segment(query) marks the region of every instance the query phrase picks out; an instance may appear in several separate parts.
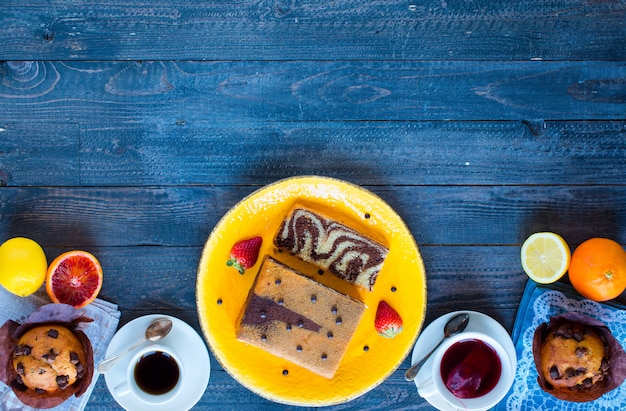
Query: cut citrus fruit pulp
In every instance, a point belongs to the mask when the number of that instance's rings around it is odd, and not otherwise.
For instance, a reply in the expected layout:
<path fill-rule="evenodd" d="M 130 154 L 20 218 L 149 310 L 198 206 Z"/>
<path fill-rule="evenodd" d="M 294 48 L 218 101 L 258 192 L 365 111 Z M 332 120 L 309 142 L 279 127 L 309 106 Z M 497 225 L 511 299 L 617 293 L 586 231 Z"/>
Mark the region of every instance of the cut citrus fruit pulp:
<path fill-rule="evenodd" d="M 93 301 L 97 296 L 101 288 L 103 276 L 101 266 L 96 258 L 90 253 L 83 251 L 76 250 L 64 253 L 55 259 L 50 265 L 47 272 L 46 287 L 47 292 L 53 302 L 68 304 L 78 308 L 84 307 Z"/>
<path fill-rule="evenodd" d="M 4 242 L 0 247 L 0 284 L 11 293 L 23 297 L 27 296 L 37 291 L 44 282 L 46 276 L 47 260 L 44 251 L 38 243 L 30 239 L 21 237 L 15 237 Z"/>
<path fill-rule="evenodd" d="M 538 283 L 545 284 L 553 283 L 562 277 L 569 267 L 571 255 L 569 247 L 563 238 L 557 234 L 549 232 L 542 232 L 533 234 L 523 243 L 521 251 L 521 261 L 523 269 L 530 278 Z"/>

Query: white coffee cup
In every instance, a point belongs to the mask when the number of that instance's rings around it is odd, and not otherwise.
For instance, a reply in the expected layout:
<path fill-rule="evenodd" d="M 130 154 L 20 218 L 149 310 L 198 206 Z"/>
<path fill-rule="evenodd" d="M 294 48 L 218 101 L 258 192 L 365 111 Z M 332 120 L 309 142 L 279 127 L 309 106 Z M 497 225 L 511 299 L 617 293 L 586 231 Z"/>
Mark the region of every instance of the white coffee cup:
<path fill-rule="evenodd" d="M 128 363 L 126 374 L 126 379 L 113 388 L 113 392 L 120 397 L 128 395 L 133 395 L 141 401 L 145 403 L 154 405 L 166 403 L 173 400 L 179 393 L 183 385 L 184 371 L 180 360 L 170 347 L 155 344 L 151 344 L 142 348 L 136 352 Z M 166 365 L 167 369 L 178 370 L 177 376 L 173 371 L 170 375 L 162 376 L 160 372 L 154 372 L 155 368 L 144 368 L 156 363 L 158 365 Z M 141 381 L 147 377 L 145 375 L 158 379 L 151 381 Z M 144 373 L 138 372 L 143 369 L 152 372 Z M 163 381 L 158 377 L 164 377 Z M 154 390 L 155 386 L 159 389 Z M 164 369 L 161 367 L 156 369 Z"/>
<path fill-rule="evenodd" d="M 425 398 L 437 395 L 452 407 L 468 410 L 482 410 L 491 408 L 504 398 L 512 384 L 514 370 L 508 353 L 501 343 L 483 333 L 468 331 L 455 335 L 446 340 L 433 355 L 431 374 L 422 381 L 418 382 L 418 393 Z M 494 350 L 500 363 L 500 375 L 492 389 L 471 398 L 461 398 L 454 395 L 447 387 L 442 372 L 442 362 L 446 353 L 456 344 L 472 340 L 478 340 Z"/>

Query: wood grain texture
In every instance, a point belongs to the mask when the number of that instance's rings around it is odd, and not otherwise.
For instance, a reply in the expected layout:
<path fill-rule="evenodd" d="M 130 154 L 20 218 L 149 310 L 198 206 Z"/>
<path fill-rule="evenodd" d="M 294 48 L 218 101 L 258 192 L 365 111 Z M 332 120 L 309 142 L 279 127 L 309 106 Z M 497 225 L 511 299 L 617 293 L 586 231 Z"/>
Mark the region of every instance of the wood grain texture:
<path fill-rule="evenodd" d="M 312 121 L 341 121 L 500 120 L 526 121 L 537 120 L 623 120 L 626 106 L 626 64 L 610 62 L 494 62 L 487 65 L 481 62 L 399 62 L 393 61 L 315 62 L 301 61 L 279 62 L 250 61 L 190 62 L 5 62 L 0 65 L 0 121 L 61 122 L 106 126 L 133 123 L 182 124 L 196 122 L 221 122 L 233 119 L 258 123 L 273 121 L 307 122 Z"/>
<path fill-rule="evenodd" d="M 76 247 L 111 246 L 202 246 L 212 229 L 227 210 L 258 187 L 221 186 L 217 187 L 129 188 L 5 188 L 0 191 L 0 238 L 26 234 L 46 246 L 61 246 L 72 244 Z M 626 244 L 626 233 L 622 227 L 626 226 L 626 186 L 565 186 L 379 186 L 366 187 L 389 203 L 404 220 L 419 245 L 518 245 L 534 231 L 553 231 L 562 234 L 572 246 L 594 236 L 606 236 Z"/>
<path fill-rule="evenodd" d="M 0 187 L 11 185 L 19 186 L 56 185 L 78 185 L 80 176 L 79 168 L 80 158 L 79 130 L 77 125 L 69 124 L 35 124 L 27 122 L 11 122 L 3 123 L 0 119 Z"/>
<path fill-rule="evenodd" d="M 170 1 L 162 0 L 123 2 L 112 0 L 94 2 L 74 1 L 31 1 L 7 0 L 0 7 L 0 25 L 6 29 L 0 32 L 0 59 L 22 59 L 25 55 L 35 60 L 278 60 L 476 60 L 500 60 L 505 56 L 511 60 L 588 60 L 623 61 L 626 48 L 626 29 L 623 24 L 626 8 L 625 1 L 582 1 L 572 0 L 511 2 L 430 0 L 417 2 L 368 0 L 359 2 L 341 0 L 330 2 L 306 2 L 294 0 L 264 0 L 225 2 Z"/>
<path fill-rule="evenodd" d="M 290 175 L 319 174 L 345 179 L 364 185 L 475 185 L 622 184 L 626 173 L 626 122 L 547 122 L 543 121 L 513 122 L 488 121 L 484 122 L 421 122 L 399 123 L 380 122 L 250 123 L 230 123 L 224 126 L 192 123 L 177 125 L 144 124 L 140 126 L 89 128 L 81 132 L 80 180 L 83 184 L 99 186 L 150 185 L 230 185 L 267 184 Z"/>
<path fill-rule="evenodd" d="M 262 185 L 291 175 L 318 174 L 339 178 L 366 185 L 474 185 L 623 184 L 626 173 L 626 121 L 565 122 L 532 121 L 434 122 L 357 122 L 257 123 L 239 122 L 212 124 L 204 122 L 177 124 L 145 123 L 102 127 L 52 123 L 13 123 L 4 125 L 0 141 L 0 174 L 3 186 L 93 186 Z"/>
<path fill-rule="evenodd" d="M 608 237 L 626 245 L 626 0 L 568 0 L 511 2 L 487 0 L 362 1 L 238 0 L 233 1 L 109 0 L 3 0 L 0 9 L 0 240 L 25 235 L 43 244 L 49 261 L 67 249 L 83 249 L 95 253 L 105 270 L 101 297 L 120 305 L 122 326 L 138 316 L 157 312 L 174 315 L 200 331 L 195 304 L 196 271 L 203 245 L 220 218 L 242 198 L 267 184 L 289 176 L 314 174 L 339 178 L 364 186 L 385 200 L 402 217 L 418 243 L 427 272 L 428 299 L 425 325 L 454 310 L 476 310 L 490 315 L 511 332 L 526 280 L 519 259 L 520 244 L 534 231 L 552 231 L 561 234 L 573 249 L 589 237 Z M 208 388 L 193 410 L 292 410 L 251 393 L 228 375 L 211 354 L 213 370 Z M 402 377 L 410 362 L 407 358 L 396 372 L 369 394 L 328 410 L 433 410 Z M 87 406 L 87 410 L 121 410 L 100 378 Z"/>

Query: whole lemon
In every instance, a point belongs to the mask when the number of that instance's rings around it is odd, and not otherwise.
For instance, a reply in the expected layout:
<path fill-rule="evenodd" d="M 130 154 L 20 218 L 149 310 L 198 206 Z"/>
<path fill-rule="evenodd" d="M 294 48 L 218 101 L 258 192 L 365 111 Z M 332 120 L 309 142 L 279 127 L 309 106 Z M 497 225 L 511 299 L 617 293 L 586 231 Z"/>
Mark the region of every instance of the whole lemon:
<path fill-rule="evenodd" d="M 44 251 L 38 243 L 30 239 L 22 237 L 15 237 L 4 242 L 0 247 L 0 284 L 10 292 L 21 297 L 27 296 L 33 293 L 39 289 L 45 280 L 47 269 L 47 260 Z"/>

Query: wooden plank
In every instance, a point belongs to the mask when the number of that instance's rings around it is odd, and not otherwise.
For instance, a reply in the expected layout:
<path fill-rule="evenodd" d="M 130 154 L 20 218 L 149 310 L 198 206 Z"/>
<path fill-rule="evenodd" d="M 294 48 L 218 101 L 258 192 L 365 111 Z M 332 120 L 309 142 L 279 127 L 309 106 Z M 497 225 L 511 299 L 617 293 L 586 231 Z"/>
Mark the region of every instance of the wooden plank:
<path fill-rule="evenodd" d="M 12 122 L 2 123 L 3 117 L 0 113 L 0 187 L 12 185 L 20 186 L 37 185 L 79 185 L 79 130 L 76 124 L 45 124 L 25 122 Z"/>
<path fill-rule="evenodd" d="M 173 3 L 168 0 L 121 2 L 112 0 L 91 2 L 88 7 L 77 1 L 58 1 L 53 4 L 43 0 L 4 0 L 0 9 L 0 60 L 21 60 L 26 56 L 38 60 L 245 60 L 501 60 L 592 60 L 623 61 L 626 47 L 626 32 L 623 24 L 626 8 L 624 1 L 605 2 L 566 0 L 547 2 L 440 1 L 432 0 L 418 2 L 366 0 L 358 2 L 339 0 L 331 2 L 262 1 L 246 2 L 198 2 L 190 0 Z"/>
<path fill-rule="evenodd" d="M 512 185 L 579 184 L 623 184 L 626 173 L 626 122 L 549 122 L 539 120 L 523 122 L 369 122 L 245 123 L 211 124 L 207 123 L 116 125 L 101 128 L 89 127 L 80 130 L 80 140 L 75 123 L 16 123 L 5 125 L 0 140 L 0 179 L 5 186 L 51 185 L 56 186 L 103 186 L 246 185 L 267 184 L 290 175 L 316 174 L 345 179 L 364 185 Z"/>
<path fill-rule="evenodd" d="M 626 104 L 626 66 L 621 63 L 599 62 L 495 62 L 487 65 L 482 62 L 306 62 L 252 62 L 248 61 L 212 62 L 4 62 L 1 66 L 5 78 L 0 83 L 0 113 L 4 122 L 54 122 L 64 121 L 97 127 L 132 123 L 185 124 L 200 122 L 221 123 L 233 120 L 255 123 L 273 121 L 334 121 L 507 120 L 623 120 Z"/>
<path fill-rule="evenodd" d="M 247 186 L 218 186 L 212 187 L 128 188 L 5 188 L 0 191 L 0 214 L 5 224 L 0 225 L 0 238 L 26 235 L 47 246 L 63 246 L 72 244 L 76 247 L 152 245 L 181 246 L 202 246 L 213 228 L 226 211 L 256 188 Z M 538 231 L 552 231 L 560 233 L 573 246 L 593 236 L 605 236 L 626 244 L 626 232 L 619 228 L 626 226 L 626 186 L 559 186 L 365 186 L 389 203 L 404 220 L 420 245 L 520 245 L 529 234 Z"/>
<path fill-rule="evenodd" d="M 317 174 L 340 178 L 367 185 L 433 185 L 588 184 L 624 184 L 626 171 L 626 122 L 426 122 L 392 123 L 387 122 L 241 123 L 218 125 L 192 123 L 183 125 L 143 124 L 139 126 L 88 128 L 81 132 L 81 180 L 83 184 L 98 186 L 139 185 L 234 185 L 268 183 L 292 175 Z"/>

